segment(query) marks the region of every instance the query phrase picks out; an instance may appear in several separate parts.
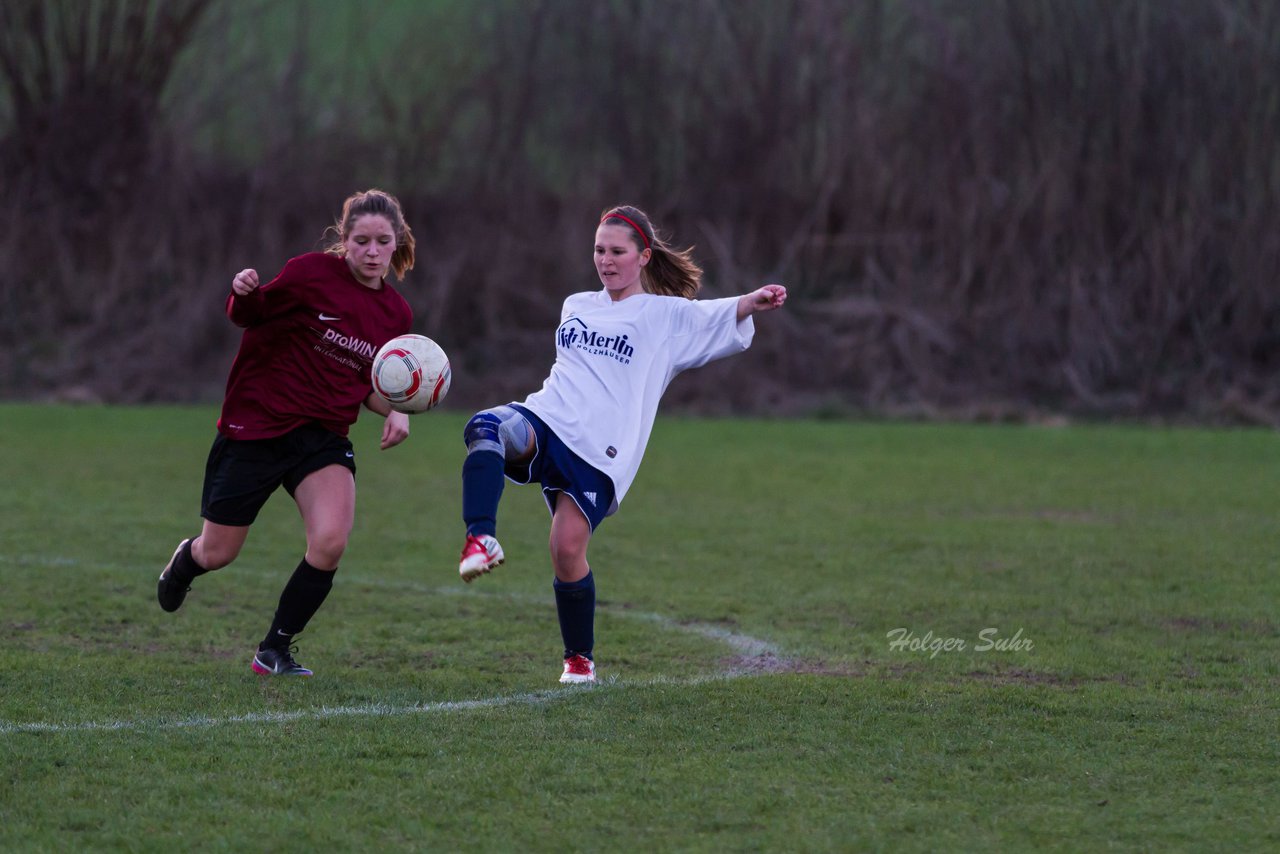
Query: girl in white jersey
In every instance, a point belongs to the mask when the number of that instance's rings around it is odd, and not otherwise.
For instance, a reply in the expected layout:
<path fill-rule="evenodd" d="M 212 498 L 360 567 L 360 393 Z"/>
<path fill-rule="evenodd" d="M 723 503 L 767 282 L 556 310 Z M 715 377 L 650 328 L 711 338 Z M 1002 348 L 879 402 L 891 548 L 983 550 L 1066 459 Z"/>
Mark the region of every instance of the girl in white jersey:
<path fill-rule="evenodd" d="M 741 296 L 705 301 L 695 300 L 702 273 L 688 249 L 678 252 L 663 241 L 644 212 L 628 205 L 606 210 L 595 232 L 594 260 L 603 289 L 570 295 L 564 302 L 556 335 L 557 357 L 542 388 L 521 402 L 480 411 L 469 420 L 463 433 L 469 451 L 463 466 L 463 515 L 468 531 L 458 570 L 467 583 L 504 562 L 504 553 L 496 538 L 496 515 L 505 477 L 517 483 L 539 482 L 552 517 L 549 544 L 555 579 L 553 585 L 564 647 L 563 683 L 595 682 L 593 659 L 595 587 L 586 552 L 593 530 L 621 503 L 639 467 L 663 392 L 679 372 L 747 349 L 754 335 L 753 314 L 781 308 L 788 294 L 783 286 L 773 283 Z"/>

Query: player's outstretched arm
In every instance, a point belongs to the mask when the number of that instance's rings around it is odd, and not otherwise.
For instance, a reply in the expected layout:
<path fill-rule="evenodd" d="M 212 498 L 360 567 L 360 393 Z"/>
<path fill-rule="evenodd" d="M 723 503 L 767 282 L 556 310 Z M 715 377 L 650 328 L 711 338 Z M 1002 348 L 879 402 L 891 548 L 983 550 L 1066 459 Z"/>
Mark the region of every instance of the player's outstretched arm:
<path fill-rule="evenodd" d="M 782 307 L 786 301 L 787 293 L 785 286 L 778 284 L 768 284 L 756 290 L 743 295 L 739 298 L 737 310 L 737 320 L 741 321 L 755 313 L 771 311 Z"/>

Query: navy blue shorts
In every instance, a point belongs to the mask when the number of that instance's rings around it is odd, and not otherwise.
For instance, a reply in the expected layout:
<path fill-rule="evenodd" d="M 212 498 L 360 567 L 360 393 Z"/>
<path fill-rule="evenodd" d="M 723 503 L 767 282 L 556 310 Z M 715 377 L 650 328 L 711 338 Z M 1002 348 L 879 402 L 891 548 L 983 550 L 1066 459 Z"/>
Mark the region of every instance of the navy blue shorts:
<path fill-rule="evenodd" d="M 607 475 L 587 463 L 565 445 L 561 439 L 543 422 L 529 410 L 516 404 L 510 404 L 529 421 L 535 436 L 534 458 L 525 464 L 507 463 L 504 474 L 515 483 L 525 484 L 535 481 L 541 483 L 543 496 L 552 515 L 555 511 L 556 493 L 564 492 L 575 502 L 588 520 L 593 531 L 609 513 L 615 494 L 613 482 Z"/>
<path fill-rule="evenodd" d="M 214 440 L 207 462 L 202 498 L 201 517 L 213 523 L 231 526 L 248 526 L 254 522 L 259 512 L 273 492 L 282 485 L 291 496 L 306 476 L 333 463 L 343 465 L 355 474 L 353 446 L 349 440 L 317 424 L 307 424 L 277 437 L 252 440 L 231 440 L 220 434 Z"/>

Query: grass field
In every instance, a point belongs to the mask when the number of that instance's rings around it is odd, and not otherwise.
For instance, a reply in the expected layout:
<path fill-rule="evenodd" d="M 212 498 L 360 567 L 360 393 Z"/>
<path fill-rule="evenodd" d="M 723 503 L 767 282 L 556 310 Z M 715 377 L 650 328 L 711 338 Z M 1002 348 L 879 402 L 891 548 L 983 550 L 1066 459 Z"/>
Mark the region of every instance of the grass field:
<path fill-rule="evenodd" d="M 509 486 L 499 525 L 509 563 L 470 587 L 456 580 L 461 414 L 419 415 L 407 445 L 380 454 L 372 417 L 356 427 L 360 493 L 357 525 L 333 594 L 300 642 L 299 659 L 318 673 L 312 680 L 263 680 L 247 662 L 303 545 L 295 509 L 282 493 L 268 507 L 237 564 L 199 581 L 178 614 L 159 611 L 154 578 L 179 539 L 197 530 L 199 485 L 216 413 L 203 409 L 0 406 L 0 851 L 185 850 L 1257 850 L 1280 847 L 1280 681 L 1278 436 L 1270 432 L 1112 427 L 959 426 L 661 419 L 634 491 L 591 546 L 601 601 L 597 624 L 598 687 L 561 688 L 543 505 L 535 489 Z"/>

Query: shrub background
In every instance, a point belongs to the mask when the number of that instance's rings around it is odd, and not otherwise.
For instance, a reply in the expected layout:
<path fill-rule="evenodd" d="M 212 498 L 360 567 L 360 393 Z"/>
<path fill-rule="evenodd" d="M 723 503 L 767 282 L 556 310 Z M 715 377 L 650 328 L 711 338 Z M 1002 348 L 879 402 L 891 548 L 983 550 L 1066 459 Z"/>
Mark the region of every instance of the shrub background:
<path fill-rule="evenodd" d="M 760 324 L 755 353 L 680 378 L 669 399 L 677 407 L 713 412 L 838 413 L 1008 418 L 1066 415 L 1276 423 L 1280 407 L 1280 305 L 1276 200 L 1280 192 L 1280 5 L 1259 0 L 646 0 L 391 1 L 374 8 L 333 0 L 97 0 L 8 0 L 0 6 L 0 280 L 0 397 L 124 401 L 216 401 L 239 336 L 220 313 L 230 275 L 245 265 L 273 274 L 289 256 L 314 248 L 348 192 L 377 184 L 399 194 L 420 240 L 418 265 L 403 285 L 422 332 L 440 340 L 456 363 L 451 406 L 490 403 L 536 389 L 552 359 L 552 332 L 564 294 L 596 286 L 589 250 L 593 218 L 614 202 L 640 204 L 705 262 L 707 297 L 733 294 L 772 280 L 789 284 L 793 310 Z"/>

